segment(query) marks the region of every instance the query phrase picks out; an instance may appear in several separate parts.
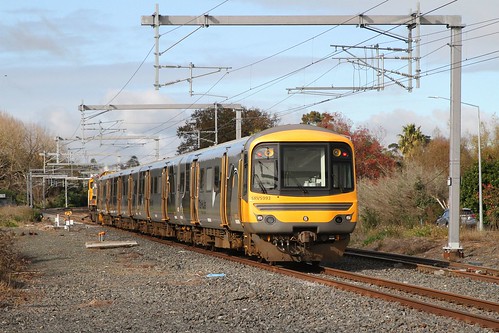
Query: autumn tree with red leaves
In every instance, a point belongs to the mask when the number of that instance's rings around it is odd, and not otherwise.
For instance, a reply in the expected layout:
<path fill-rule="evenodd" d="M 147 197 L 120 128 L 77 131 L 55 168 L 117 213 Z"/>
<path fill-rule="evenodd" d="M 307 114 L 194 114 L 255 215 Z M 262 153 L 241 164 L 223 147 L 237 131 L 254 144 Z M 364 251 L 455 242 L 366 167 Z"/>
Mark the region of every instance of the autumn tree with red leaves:
<path fill-rule="evenodd" d="M 331 113 L 320 113 L 316 111 L 312 111 L 302 116 L 302 123 L 314 125 L 329 129 L 343 135 L 350 137 L 354 145 L 356 162 L 357 177 L 375 180 L 385 175 L 395 167 L 396 163 L 395 159 L 387 153 L 377 138 L 365 127 L 360 127 L 356 129 L 352 129 L 352 121 L 346 118 L 341 114 L 337 112 Z"/>

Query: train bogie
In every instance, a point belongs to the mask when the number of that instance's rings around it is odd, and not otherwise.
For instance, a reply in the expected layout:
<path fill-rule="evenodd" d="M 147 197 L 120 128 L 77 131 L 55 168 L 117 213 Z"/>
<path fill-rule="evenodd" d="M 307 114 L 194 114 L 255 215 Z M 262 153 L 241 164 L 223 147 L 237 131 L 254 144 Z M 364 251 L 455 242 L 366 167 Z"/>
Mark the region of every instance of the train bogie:
<path fill-rule="evenodd" d="M 273 262 L 284 261 L 309 261 L 334 260 L 341 256 L 348 243 L 350 233 L 354 230 L 357 219 L 357 197 L 356 193 L 353 148 L 349 139 L 324 129 L 305 125 L 290 125 L 270 129 L 249 137 L 128 170 L 108 174 L 97 179 L 97 209 L 104 223 L 164 237 L 174 237 L 181 241 L 211 247 L 235 249 Z"/>

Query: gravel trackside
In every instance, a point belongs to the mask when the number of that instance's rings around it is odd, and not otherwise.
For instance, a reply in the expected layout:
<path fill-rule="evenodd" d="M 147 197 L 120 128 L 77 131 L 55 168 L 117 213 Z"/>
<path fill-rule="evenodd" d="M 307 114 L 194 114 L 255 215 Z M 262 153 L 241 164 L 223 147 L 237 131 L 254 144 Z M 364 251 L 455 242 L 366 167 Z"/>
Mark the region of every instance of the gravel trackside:
<path fill-rule="evenodd" d="M 17 244 L 22 254 L 30 259 L 31 263 L 26 269 L 32 276 L 25 283 L 21 298 L 0 309 L 0 332 L 212 332 L 449 332 L 488 332 L 483 328 L 413 310 L 402 306 L 315 284 L 304 282 L 277 274 L 145 240 L 115 229 L 106 229 L 96 226 L 76 225 L 69 231 L 40 225 L 15 229 Z M 85 242 L 98 240 L 99 231 L 106 231 L 106 240 L 137 240 L 138 246 L 126 248 L 86 249 Z"/>

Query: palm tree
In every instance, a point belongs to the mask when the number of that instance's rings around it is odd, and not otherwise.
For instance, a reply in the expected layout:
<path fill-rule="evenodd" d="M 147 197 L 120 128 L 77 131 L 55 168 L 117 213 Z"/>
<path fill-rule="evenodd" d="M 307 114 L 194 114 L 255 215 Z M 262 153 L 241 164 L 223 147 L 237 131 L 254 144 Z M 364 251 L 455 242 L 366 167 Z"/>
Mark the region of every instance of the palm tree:
<path fill-rule="evenodd" d="M 430 137 L 423 134 L 419 125 L 416 129 L 415 123 L 411 123 L 403 127 L 403 133 L 398 135 L 399 139 L 398 144 L 398 148 L 401 152 L 404 157 L 411 156 L 416 148 L 422 148 L 430 141 Z"/>

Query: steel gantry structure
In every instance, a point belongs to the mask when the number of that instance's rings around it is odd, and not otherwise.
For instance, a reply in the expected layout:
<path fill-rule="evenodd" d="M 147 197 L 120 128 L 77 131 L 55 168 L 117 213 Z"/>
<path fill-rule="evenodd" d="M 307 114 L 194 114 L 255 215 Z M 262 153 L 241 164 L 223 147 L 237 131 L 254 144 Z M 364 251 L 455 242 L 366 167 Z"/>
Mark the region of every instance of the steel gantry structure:
<path fill-rule="evenodd" d="M 126 104 L 88 105 L 83 104 L 79 105 L 79 110 L 82 112 L 89 110 L 95 110 L 102 111 L 99 115 L 106 112 L 114 110 L 129 110 L 133 111 L 148 110 L 176 110 L 199 109 L 203 109 L 214 108 L 215 112 L 215 118 L 214 116 L 215 126 L 214 132 L 215 134 L 215 144 L 218 144 L 218 134 L 217 113 L 219 107 L 233 109 L 236 111 L 236 125 L 235 129 L 236 133 L 236 139 L 241 138 L 241 114 L 242 108 L 241 104 L 221 104 L 217 103 L 209 104 L 196 104 Z"/>
<path fill-rule="evenodd" d="M 463 251 L 459 239 L 460 187 L 460 152 L 461 130 L 461 92 L 462 30 L 465 26 L 460 15 L 421 15 L 419 12 L 407 15 L 334 15 L 260 16 L 214 16 L 210 15 L 192 16 L 168 16 L 159 14 L 159 6 L 156 4 L 156 10 L 154 14 L 141 17 L 141 25 L 154 27 L 156 34 L 156 79 L 155 86 L 159 86 L 159 26 L 164 25 L 187 26 L 200 26 L 204 27 L 215 26 L 306 26 L 317 25 L 328 26 L 333 25 L 365 27 L 378 25 L 405 26 L 409 28 L 423 26 L 445 26 L 451 30 L 450 43 L 450 97 L 450 155 L 449 162 L 450 170 L 448 179 L 449 193 L 449 210 L 450 214 L 448 244 L 444 249 L 444 256 L 450 259 L 463 256 Z"/>

